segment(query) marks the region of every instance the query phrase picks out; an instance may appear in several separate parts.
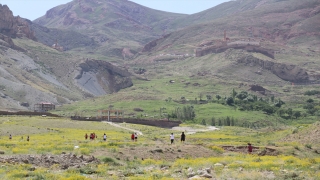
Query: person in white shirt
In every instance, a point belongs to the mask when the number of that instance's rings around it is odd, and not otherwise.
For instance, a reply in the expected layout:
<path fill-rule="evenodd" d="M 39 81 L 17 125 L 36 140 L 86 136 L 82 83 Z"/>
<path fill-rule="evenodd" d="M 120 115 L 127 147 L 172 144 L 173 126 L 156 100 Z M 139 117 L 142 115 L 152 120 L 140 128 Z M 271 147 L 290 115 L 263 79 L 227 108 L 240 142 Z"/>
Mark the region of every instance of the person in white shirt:
<path fill-rule="evenodd" d="M 170 138 L 171 144 L 173 144 L 174 140 L 174 135 L 175 134 L 171 133 Z"/>
<path fill-rule="evenodd" d="M 137 141 L 138 137 L 138 135 L 139 134 L 135 133 L 134 134 L 135 141 Z"/>
<path fill-rule="evenodd" d="M 103 139 L 105 142 L 107 138 L 107 136 L 104 132 Z"/>

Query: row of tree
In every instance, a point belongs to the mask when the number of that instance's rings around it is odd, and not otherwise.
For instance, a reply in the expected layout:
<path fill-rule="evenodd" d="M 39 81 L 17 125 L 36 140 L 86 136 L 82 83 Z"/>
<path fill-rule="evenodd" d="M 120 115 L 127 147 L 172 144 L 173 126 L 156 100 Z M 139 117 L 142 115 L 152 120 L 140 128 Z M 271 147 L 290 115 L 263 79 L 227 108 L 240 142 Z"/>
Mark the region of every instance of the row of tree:
<path fill-rule="evenodd" d="M 219 94 L 215 96 L 217 100 L 213 100 L 212 95 L 206 95 L 207 101 L 203 100 L 203 94 L 200 95 L 200 99 L 198 102 L 197 98 L 191 101 L 187 101 L 185 97 L 181 97 L 180 102 L 184 103 L 195 104 L 199 104 L 199 102 L 203 103 L 216 102 L 220 103 L 237 108 L 242 111 L 262 111 L 269 115 L 276 114 L 280 117 L 287 119 L 297 119 L 304 116 L 311 115 L 315 115 L 320 114 L 320 105 L 316 103 L 312 99 L 308 99 L 306 103 L 303 107 L 306 111 L 304 112 L 298 111 L 291 108 L 283 108 L 284 102 L 280 98 L 276 99 L 274 96 L 263 98 L 253 94 L 250 94 L 246 91 L 237 92 L 233 89 L 229 97 L 225 96 L 223 99 Z M 196 116 L 194 106 L 190 105 L 191 106 L 187 106 L 181 107 L 176 108 L 175 111 L 168 115 L 168 118 L 176 118 L 183 121 L 192 120 L 193 122 Z M 222 126 L 234 126 L 238 124 L 233 118 L 227 117 L 225 118 L 217 119 L 213 119 L 209 122 L 203 119 L 201 122 L 203 124 L 208 124 Z M 319 92 L 314 90 L 304 94 L 313 94 Z M 168 98 L 167 101 L 171 100 L 173 98 Z"/>

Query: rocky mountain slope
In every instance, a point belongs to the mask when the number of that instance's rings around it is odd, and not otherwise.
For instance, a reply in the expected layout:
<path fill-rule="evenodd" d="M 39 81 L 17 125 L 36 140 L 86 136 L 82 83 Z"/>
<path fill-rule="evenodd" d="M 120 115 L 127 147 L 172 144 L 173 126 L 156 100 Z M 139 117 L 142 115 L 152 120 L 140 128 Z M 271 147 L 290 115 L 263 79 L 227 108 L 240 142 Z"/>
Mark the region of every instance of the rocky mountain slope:
<path fill-rule="evenodd" d="M 34 23 L 50 28 L 55 28 L 75 31 L 91 38 L 96 44 L 94 48 L 90 45 L 85 45 L 83 51 L 97 53 L 118 58 L 123 58 L 122 53 L 125 48 L 130 48 L 131 53 L 135 54 L 144 44 L 162 35 L 167 30 L 167 24 L 176 19 L 187 15 L 176 14 L 164 12 L 151 9 L 126 0 L 110 0 L 106 1 L 92 0 L 75 0 L 70 3 L 53 8 L 46 13 L 46 15 L 35 20 Z M 56 38 L 60 38 L 58 34 Z M 81 39 L 80 35 L 77 39 Z"/>
<path fill-rule="evenodd" d="M 313 81 L 319 83 L 319 66 L 307 66 L 314 63 L 320 51 L 319 47 L 320 11 L 320 0 L 314 0 L 301 1 L 295 0 L 288 1 L 266 0 L 240 0 L 227 2 L 202 12 L 178 19 L 174 24 L 171 24 L 172 27 L 185 27 L 180 30 L 171 33 L 145 45 L 142 52 L 144 54 L 135 61 L 142 63 L 156 62 L 163 61 L 170 61 L 194 57 L 195 60 L 202 56 L 207 56 L 224 52 L 229 49 L 240 49 L 251 53 L 251 55 L 246 53 L 237 53 L 235 61 L 242 63 L 244 55 L 250 57 L 253 53 L 259 54 L 257 58 L 263 64 L 278 64 L 278 67 L 282 67 L 280 71 L 270 70 L 282 80 L 299 83 Z M 229 61 L 229 67 L 231 68 L 233 62 Z M 291 70 L 294 67 L 301 70 Z M 292 77 L 302 76 L 297 79 Z M 293 53 L 297 56 L 292 57 Z M 261 68 L 266 67 L 262 64 Z"/>
<path fill-rule="evenodd" d="M 0 93 L 1 97 L 0 108 L 5 109 L 27 109 L 32 110 L 34 104 L 42 101 L 63 104 L 91 97 L 112 93 L 133 85 L 131 78 L 134 73 L 141 79 L 157 78 L 177 74 L 190 77 L 199 76 L 206 78 L 221 78 L 228 81 L 270 84 L 297 83 L 319 83 L 320 79 L 319 45 L 320 41 L 319 26 L 320 0 L 308 0 L 304 1 L 292 0 L 241 0 L 227 2 L 202 12 L 191 15 L 176 14 L 153 10 L 125 0 L 110 0 L 106 1 L 92 0 L 75 0 L 70 3 L 53 8 L 44 15 L 33 22 L 19 17 L 14 17 L 8 7 L 1 5 L 0 12 L 5 15 L 0 17 Z M 162 72 L 156 68 L 161 67 L 167 71 Z"/>
<path fill-rule="evenodd" d="M 35 103 L 49 102 L 57 105 L 67 103 L 89 97 L 111 93 L 132 85 L 129 72 L 116 67 L 112 64 L 95 60 L 89 60 L 82 62 L 81 57 L 67 53 L 58 51 L 50 46 L 49 47 L 37 42 L 32 29 L 36 26 L 29 21 L 19 17 L 14 17 L 8 7 L 0 5 L 0 13 L 5 15 L 0 17 L 0 35 L 1 39 L 0 44 L 0 94 L 1 98 L 0 105 L 0 109 L 5 110 L 33 110 Z M 84 88 L 83 83 L 89 83 L 98 79 L 100 81 L 95 83 L 89 88 Z M 42 32 L 54 31 L 43 27 L 37 26 L 40 29 L 44 29 Z M 91 76 L 84 76 L 82 71 L 91 72 Z M 100 91 L 95 90 L 100 88 Z"/>

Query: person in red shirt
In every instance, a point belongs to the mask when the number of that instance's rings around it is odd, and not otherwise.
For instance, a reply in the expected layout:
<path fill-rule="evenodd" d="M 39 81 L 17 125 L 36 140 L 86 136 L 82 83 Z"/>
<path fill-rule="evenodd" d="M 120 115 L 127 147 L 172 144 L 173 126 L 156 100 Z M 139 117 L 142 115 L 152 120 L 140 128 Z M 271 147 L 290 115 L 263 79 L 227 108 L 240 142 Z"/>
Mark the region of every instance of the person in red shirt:
<path fill-rule="evenodd" d="M 248 142 L 248 152 L 250 155 L 253 151 L 253 147 L 250 142 L 249 144 Z"/>
<path fill-rule="evenodd" d="M 134 133 L 132 133 L 131 136 L 131 140 L 134 141 L 135 139 Z"/>

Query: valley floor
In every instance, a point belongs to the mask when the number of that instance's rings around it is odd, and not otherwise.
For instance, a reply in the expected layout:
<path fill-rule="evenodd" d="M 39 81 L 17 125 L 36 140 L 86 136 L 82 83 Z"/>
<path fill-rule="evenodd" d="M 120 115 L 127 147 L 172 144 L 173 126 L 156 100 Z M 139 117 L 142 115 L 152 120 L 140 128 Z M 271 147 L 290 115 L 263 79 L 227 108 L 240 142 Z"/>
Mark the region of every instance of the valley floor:
<path fill-rule="evenodd" d="M 0 116 L 0 167 L 0 179 L 144 179 L 285 179 L 319 179 L 320 171 L 319 144 L 304 143 L 294 139 L 290 136 L 297 136 L 301 139 L 307 137 L 306 131 L 315 132 L 320 131 L 320 123 L 301 126 L 299 130 L 292 134 L 292 127 L 285 127 L 273 130 L 268 129 L 255 130 L 237 127 L 220 127 L 216 130 L 215 128 L 189 124 L 183 124 L 179 127 L 171 129 L 166 129 L 154 127 L 124 123 L 120 124 L 113 124 L 97 122 L 80 122 L 62 118 L 14 116 Z M 96 140 L 90 140 L 83 138 L 86 133 L 94 133 L 98 136 Z M 140 132 L 137 141 L 133 141 L 129 138 L 132 132 Z M 247 142 L 252 143 L 254 147 L 252 155 L 247 153 Z M 180 142 L 180 135 L 183 130 L 187 134 L 185 143 Z M 174 143 L 170 144 L 170 133 L 175 135 Z M 108 141 L 103 141 L 102 136 L 106 132 Z M 25 140 L 28 135 L 30 140 Z M 9 140 L 9 134 L 13 136 Z"/>

